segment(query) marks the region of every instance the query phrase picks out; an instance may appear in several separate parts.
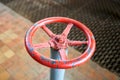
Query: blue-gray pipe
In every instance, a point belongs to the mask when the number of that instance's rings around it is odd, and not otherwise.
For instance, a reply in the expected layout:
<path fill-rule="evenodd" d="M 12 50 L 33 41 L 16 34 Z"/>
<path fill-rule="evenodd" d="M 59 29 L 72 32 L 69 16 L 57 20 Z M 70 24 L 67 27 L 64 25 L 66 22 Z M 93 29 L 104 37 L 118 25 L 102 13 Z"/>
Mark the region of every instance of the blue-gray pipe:
<path fill-rule="evenodd" d="M 64 80 L 65 69 L 57 69 L 51 68 L 50 73 L 50 80 Z M 58 51 L 53 49 L 52 47 L 51 49 L 51 58 L 53 59 L 60 60 L 61 59 Z M 66 50 L 66 54 L 68 54 L 68 50 Z"/>

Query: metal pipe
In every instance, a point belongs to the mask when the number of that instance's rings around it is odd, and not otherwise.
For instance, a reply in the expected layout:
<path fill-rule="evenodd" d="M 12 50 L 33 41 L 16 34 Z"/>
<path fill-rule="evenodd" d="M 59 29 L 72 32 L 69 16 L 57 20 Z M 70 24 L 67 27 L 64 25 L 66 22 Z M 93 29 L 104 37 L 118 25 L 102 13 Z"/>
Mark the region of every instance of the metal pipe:
<path fill-rule="evenodd" d="M 50 80 L 64 80 L 65 69 L 57 69 L 51 68 L 50 71 Z M 60 60 L 61 59 L 58 51 L 52 48 L 51 49 L 51 58 L 53 59 Z M 68 54 L 68 50 L 66 48 L 66 54 Z"/>

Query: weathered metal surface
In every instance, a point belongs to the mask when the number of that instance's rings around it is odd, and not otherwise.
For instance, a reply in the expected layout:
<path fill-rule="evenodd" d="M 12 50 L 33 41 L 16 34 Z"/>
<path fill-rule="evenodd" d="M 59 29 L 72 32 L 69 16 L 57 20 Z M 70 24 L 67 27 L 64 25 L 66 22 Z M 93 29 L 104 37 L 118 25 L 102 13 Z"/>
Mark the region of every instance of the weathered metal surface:
<path fill-rule="evenodd" d="M 78 0 L 74 2 L 73 2 L 74 0 L 34 0 L 35 1 L 31 0 L 0 0 L 2 2 L 6 5 L 14 10 L 20 14 L 34 22 L 35 22 L 43 18 L 51 16 L 65 16 L 70 17 L 74 19 L 78 20 L 82 22 L 90 28 L 95 35 L 95 36 L 97 43 L 97 49 L 95 54 L 92 58 L 93 62 L 94 61 L 104 68 L 106 68 L 111 71 L 119 75 L 120 75 L 120 70 L 119 66 L 120 58 L 119 53 L 120 49 L 119 44 L 120 35 L 119 37 L 120 31 L 119 33 L 120 29 L 119 27 L 120 25 L 120 12 L 119 14 L 120 8 L 120 4 L 119 0 L 88 0 Z M 84 37 L 81 32 L 74 28 L 72 30 L 69 38 L 73 40 L 80 40 L 78 39 L 84 40 Z M 63 25 L 56 24 L 55 27 L 48 27 L 55 33 L 61 33 L 64 28 Z M 81 52 L 83 51 L 82 48 L 78 47 L 74 47 Z M 57 25 L 57 29 L 56 27 Z M 82 47 L 84 47 L 83 45 Z"/>

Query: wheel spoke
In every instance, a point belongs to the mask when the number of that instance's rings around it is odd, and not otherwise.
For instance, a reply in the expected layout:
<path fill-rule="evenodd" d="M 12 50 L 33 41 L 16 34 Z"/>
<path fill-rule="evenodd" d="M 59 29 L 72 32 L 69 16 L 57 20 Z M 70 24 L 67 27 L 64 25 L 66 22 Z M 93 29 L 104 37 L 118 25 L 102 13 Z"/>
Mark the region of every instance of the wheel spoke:
<path fill-rule="evenodd" d="M 67 37 L 73 25 L 72 23 L 69 23 L 65 29 L 62 34 L 63 35 Z"/>
<path fill-rule="evenodd" d="M 50 38 L 51 36 L 51 38 L 55 36 L 55 35 L 51 30 L 46 27 L 46 25 L 43 25 L 41 28 L 47 33 Z"/>
<path fill-rule="evenodd" d="M 79 46 L 83 44 L 88 44 L 88 41 L 68 41 L 68 45 L 71 46 Z"/>
<path fill-rule="evenodd" d="M 61 59 L 62 60 L 67 60 L 67 54 L 65 50 L 66 49 L 60 49 L 59 51 Z"/>
<path fill-rule="evenodd" d="M 45 48 L 50 47 L 50 45 L 47 41 L 46 43 L 42 43 L 36 44 L 33 45 L 35 49 L 41 48 Z"/>

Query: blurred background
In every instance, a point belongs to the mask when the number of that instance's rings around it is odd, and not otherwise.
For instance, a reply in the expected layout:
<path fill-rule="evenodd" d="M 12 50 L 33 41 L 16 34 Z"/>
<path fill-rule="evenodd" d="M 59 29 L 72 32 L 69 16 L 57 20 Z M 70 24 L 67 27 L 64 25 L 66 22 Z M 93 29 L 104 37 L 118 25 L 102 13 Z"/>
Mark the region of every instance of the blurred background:
<path fill-rule="evenodd" d="M 95 37 L 97 45 L 95 54 L 93 56 L 91 60 L 92 60 L 92 62 L 101 67 L 101 68 L 106 70 L 118 77 L 120 77 L 120 1 L 118 0 L 0 0 L 0 3 L 8 8 L 9 8 L 14 11 L 18 14 L 29 20 L 31 21 L 29 22 L 28 20 L 26 23 L 19 23 L 21 21 L 18 21 L 18 23 L 12 23 L 15 24 L 23 24 L 21 25 L 17 25 L 20 27 L 16 29 L 15 27 L 11 28 L 14 30 L 15 29 L 16 31 L 16 35 L 18 32 L 22 39 L 23 38 L 27 29 L 28 29 L 32 23 L 36 23 L 35 22 L 44 18 L 55 16 L 60 16 L 72 18 L 81 22 L 87 26 L 93 33 Z M 73 27 L 68 37 L 69 39 L 76 40 L 84 40 L 84 35 L 78 29 L 74 28 Z M 54 27 L 52 25 L 48 26 L 54 33 L 59 34 L 65 27 L 62 26 L 65 24 L 55 24 Z M 80 52 L 84 51 L 85 47 L 83 46 L 79 47 L 71 47 L 73 48 L 79 52 Z M 2 25 L 2 26 L 0 26 L 1 32 L 2 34 L 3 27 L 5 31 L 7 27 L 6 28 Z M 19 48 L 18 45 L 23 44 L 22 42 L 14 46 Z M 76 78 L 74 78 L 72 79 L 85 80 L 78 77 Z M 14 16 L 16 17 L 14 18 L 19 18 L 12 13 L 9 13 Z M 3 43 L 2 40 L 3 39 L 0 39 L 1 43 L 2 43 L 5 45 L 3 40 Z M 17 51 L 13 49 L 13 53 L 17 53 Z M 16 79 L 12 77 L 11 80 L 16 80 Z M 32 78 L 28 80 L 32 80 L 36 78 Z M 7 10 L 7 14 L 8 13 L 11 11 Z M 5 11 L 3 10 L 1 10 L 1 13 Z M 20 18 L 20 20 L 22 20 L 24 22 L 24 20 Z M 4 6 L 0 6 L 2 9 L 3 7 Z M 4 17 L 3 13 L 1 16 Z M 21 58 L 23 55 L 24 56 L 22 52 Z M 6 18 L 10 19 L 8 16 Z M 20 29 L 22 31 L 19 33 Z M 1 49 L 1 54 L 3 53 Z M 15 40 L 14 40 L 15 43 L 17 41 Z M 18 39 L 16 40 L 18 41 L 20 40 Z M 35 63 L 37 62 L 33 62 L 33 64 Z M 22 78 L 19 80 L 23 80 Z M 104 80 L 108 80 L 110 79 L 106 79 Z M 48 73 L 47 71 L 45 74 Z M 12 18 L 11 21 L 13 20 L 14 21 Z M 7 24 L 7 23 L 8 22 L 4 23 Z M 26 25 L 28 24 L 30 24 L 30 25 Z M 88 77 L 86 76 L 85 76 L 86 78 Z M 46 80 L 48 79 L 49 80 L 48 77 Z M 93 80 L 92 77 L 91 80 Z M 22 26 L 24 26 L 25 24 L 25 27 Z M 3 67 L 2 63 L 1 64 Z M 41 80 L 43 79 L 38 79 Z M 93 79 L 96 80 L 98 79 Z M 104 79 L 99 79 L 102 80 Z"/>

